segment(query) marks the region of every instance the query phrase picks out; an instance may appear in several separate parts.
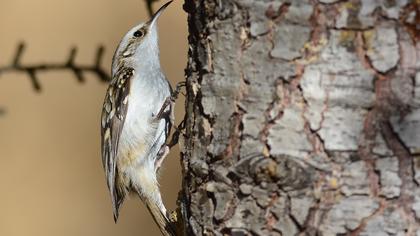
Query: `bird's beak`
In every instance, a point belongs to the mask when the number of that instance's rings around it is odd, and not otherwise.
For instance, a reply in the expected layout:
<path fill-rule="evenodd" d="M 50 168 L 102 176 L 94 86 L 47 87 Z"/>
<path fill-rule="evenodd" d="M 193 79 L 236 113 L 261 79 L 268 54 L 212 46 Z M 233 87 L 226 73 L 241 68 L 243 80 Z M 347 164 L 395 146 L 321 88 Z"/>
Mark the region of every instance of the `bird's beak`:
<path fill-rule="evenodd" d="M 170 1 L 166 3 L 162 6 L 160 8 L 152 17 L 149 21 L 150 28 L 152 28 L 155 24 L 160 15 L 161 15 L 166 8 L 167 6 L 171 4 L 173 0 Z"/>

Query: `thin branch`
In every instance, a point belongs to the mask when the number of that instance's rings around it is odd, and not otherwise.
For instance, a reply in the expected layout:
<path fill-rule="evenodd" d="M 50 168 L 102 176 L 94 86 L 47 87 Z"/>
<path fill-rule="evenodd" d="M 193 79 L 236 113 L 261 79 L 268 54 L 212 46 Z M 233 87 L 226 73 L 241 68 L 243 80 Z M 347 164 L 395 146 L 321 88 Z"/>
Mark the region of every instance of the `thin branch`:
<path fill-rule="evenodd" d="M 20 43 L 17 48 L 16 52 L 10 65 L 0 66 L 0 76 L 4 73 L 16 71 L 26 73 L 31 81 L 33 88 L 37 91 L 41 91 L 41 85 L 38 78 L 38 73 L 43 71 L 60 70 L 71 70 L 75 75 L 76 79 L 80 82 L 84 82 L 85 78 L 84 73 L 89 72 L 96 74 L 100 80 L 105 82 L 110 80 L 110 76 L 101 66 L 102 59 L 104 54 L 104 49 L 101 45 L 97 49 L 93 65 L 79 65 L 75 63 L 75 59 L 77 54 L 77 48 L 75 47 L 71 49 L 68 59 L 65 63 L 42 63 L 30 65 L 23 65 L 21 61 L 25 50 L 25 43 Z"/>

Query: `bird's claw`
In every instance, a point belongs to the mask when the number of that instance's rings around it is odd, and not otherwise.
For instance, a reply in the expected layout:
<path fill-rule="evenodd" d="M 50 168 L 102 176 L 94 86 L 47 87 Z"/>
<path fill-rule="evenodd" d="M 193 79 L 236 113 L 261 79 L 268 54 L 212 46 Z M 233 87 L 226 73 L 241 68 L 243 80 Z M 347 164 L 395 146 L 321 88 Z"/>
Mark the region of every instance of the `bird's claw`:
<path fill-rule="evenodd" d="M 157 157 L 155 164 L 155 172 L 157 172 L 160 168 L 164 160 L 169 153 L 169 146 L 165 144 L 159 149 Z"/>

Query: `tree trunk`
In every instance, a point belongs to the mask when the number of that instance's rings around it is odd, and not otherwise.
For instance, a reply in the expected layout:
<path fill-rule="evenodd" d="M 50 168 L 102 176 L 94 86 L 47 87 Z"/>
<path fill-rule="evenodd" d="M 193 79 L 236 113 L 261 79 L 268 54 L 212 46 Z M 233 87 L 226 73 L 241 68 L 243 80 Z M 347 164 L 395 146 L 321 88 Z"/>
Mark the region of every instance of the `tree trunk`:
<path fill-rule="evenodd" d="M 182 195 L 183 203 L 183 216 L 187 235 L 420 235 L 420 59 L 420 2 L 404 0 L 323 0 L 273 1 L 229 0 L 186 0 L 184 6 L 189 15 L 190 46 L 187 76 L 186 128 L 182 146 L 184 178 Z"/>

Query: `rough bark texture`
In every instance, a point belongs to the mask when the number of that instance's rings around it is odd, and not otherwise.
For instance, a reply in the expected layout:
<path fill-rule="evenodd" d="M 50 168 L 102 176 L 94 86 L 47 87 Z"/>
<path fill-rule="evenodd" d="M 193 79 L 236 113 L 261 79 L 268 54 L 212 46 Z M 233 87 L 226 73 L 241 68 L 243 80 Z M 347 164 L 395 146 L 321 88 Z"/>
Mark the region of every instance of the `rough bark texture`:
<path fill-rule="evenodd" d="M 416 0 L 317 0 L 272 1 L 252 0 L 186 0 L 185 9 L 189 14 L 190 44 L 189 60 L 187 70 L 187 116 L 183 150 L 184 186 L 183 193 L 183 214 L 188 235 L 416 235 L 420 235 L 420 45 L 420 2 Z"/>

